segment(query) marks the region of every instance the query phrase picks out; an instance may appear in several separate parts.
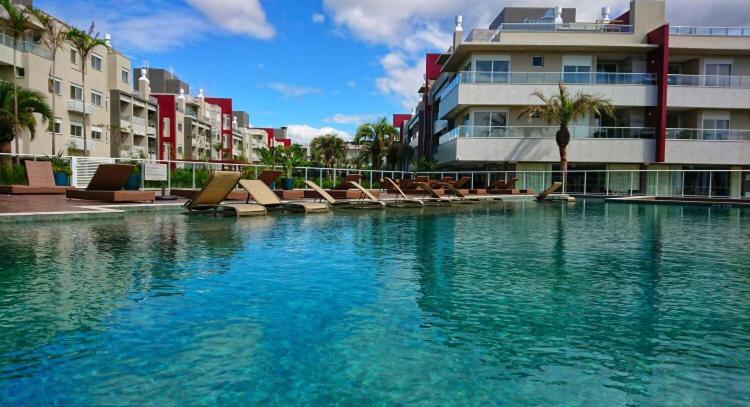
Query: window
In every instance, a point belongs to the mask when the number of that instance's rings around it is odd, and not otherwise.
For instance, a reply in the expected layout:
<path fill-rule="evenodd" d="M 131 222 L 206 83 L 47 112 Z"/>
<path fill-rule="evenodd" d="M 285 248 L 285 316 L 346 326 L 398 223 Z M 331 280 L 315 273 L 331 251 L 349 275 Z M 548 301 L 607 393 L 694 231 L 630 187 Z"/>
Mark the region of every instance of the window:
<path fill-rule="evenodd" d="M 183 123 L 179 122 L 178 121 L 177 128 L 178 132 L 182 132 L 183 130 Z"/>
<path fill-rule="evenodd" d="M 91 103 L 96 106 L 102 106 L 102 94 L 96 91 L 92 91 L 91 96 Z"/>
<path fill-rule="evenodd" d="M 74 100 L 82 101 L 83 99 L 83 89 L 79 86 L 75 85 L 71 85 L 70 88 L 70 98 Z"/>
<path fill-rule="evenodd" d="M 102 71 L 102 59 L 100 56 L 96 55 L 92 55 L 91 58 L 91 68 L 96 70 L 98 71 Z"/>
<path fill-rule="evenodd" d="M 125 69 L 122 69 L 121 72 L 121 79 L 123 83 L 129 84 L 130 82 L 129 71 Z"/>
<path fill-rule="evenodd" d="M 16 76 L 17 78 L 21 78 L 25 77 L 25 68 L 20 67 L 16 67 Z"/>
<path fill-rule="evenodd" d="M 50 78 L 49 83 L 49 92 L 50 92 L 56 95 L 61 95 L 61 86 L 62 84 L 60 79 L 56 78 Z"/>
<path fill-rule="evenodd" d="M 570 65 L 564 66 L 563 82 L 568 83 L 589 83 L 591 78 L 590 79 L 590 75 L 591 67 L 583 65 L 578 66 Z"/>
<path fill-rule="evenodd" d="M 102 130 L 99 128 L 92 128 L 91 133 L 91 139 L 94 140 L 98 140 L 98 141 L 102 140 Z"/>
<path fill-rule="evenodd" d="M 62 119 L 58 118 L 55 118 L 54 122 L 50 122 L 48 127 L 48 131 L 53 132 L 53 130 L 55 134 L 60 134 L 61 132 Z"/>
<path fill-rule="evenodd" d="M 71 49 L 70 52 L 70 62 L 73 64 L 77 64 L 77 53 L 75 49 Z"/>
<path fill-rule="evenodd" d="M 707 119 L 703 118 L 703 140 L 725 140 L 729 139 L 730 120 L 726 119 L 717 119 L 715 118 Z"/>
<path fill-rule="evenodd" d="M 70 135 L 73 137 L 82 137 L 83 130 L 83 126 L 81 124 L 77 124 L 71 123 L 70 128 Z"/>
<path fill-rule="evenodd" d="M 732 75 L 732 63 L 707 63 L 705 65 L 706 86 L 727 87 L 730 86 L 731 80 L 730 76 Z"/>
<path fill-rule="evenodd" d="M 231 127 L 230 115 L 223 115 L 224 122 L 223 123 L 223 129 L 225 130 L 229 130 Z"/>
<path fill-rule="evenodd" d="M 545 67 L 544 66 L 544 57 L 542 56 L 533 56 L 532 59 L 532 67 L 537 68 Z"/>
<path fill-rule="evenodd" d="M 503 137 L 507 135 L 507 112 L 474 112 L 474 137 Z"/>
<path fill-rule="evenodd" d="M 508 74 L 510 66 L 510 61 L 506 60 L 477 60 L 475 63 L 475 78 L 476 82 L 485 83 L 508 83 Z"/>

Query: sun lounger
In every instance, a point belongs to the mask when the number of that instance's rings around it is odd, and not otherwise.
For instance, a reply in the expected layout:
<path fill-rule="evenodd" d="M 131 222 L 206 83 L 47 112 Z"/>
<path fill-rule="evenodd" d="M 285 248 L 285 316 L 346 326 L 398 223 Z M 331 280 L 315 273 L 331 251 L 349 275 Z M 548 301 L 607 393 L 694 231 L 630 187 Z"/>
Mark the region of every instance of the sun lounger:
<path fill-rule="evenodd" d="M 401 188 L 391 179 L 387 177 L 383 179 L 383 184 L 388 186 L 390 190 L 391 189 L 396 191 L 399 197 L 395 200 L 391 200 L 386 202 L 386 206 L 401 207 L 424 207 L 424 202 L 421 200 L 408 198 Z"/>
<path fill-rule="evenodd" d="M 276 194 L 261 180 L 239 180 L 240 186 L 246 190 L 251 198 L 258 204 L 263 206 L 269 210 L 286 210 L 294 212 L 311 213 L 322 213 L 330 211 L 326 204 L 311 202 L 282 202 Z"/>
<path fill-rule="evenodd" d="M 536 195 L 536 199 L 539 200 L 544 200 L 550 195 L 556 191 L 562 186 L 562 182 L 554 182 L 552 185 L 542 192 L 540 194 Z"/>
<path fill-rule="evenodd" d="M 410 180 L 406 180 L 411 182 L 407 184 L 412 188 L 412 194 L 421 193 L 421 199 L 426 206 L 450 206 L 452 200 L 443 196 L 444 191 L 443 189 L 437 190 L 433 188 L 426 182 L 419 182 Z M 404 190 L 405 194 L 406 190 Z"/>
<path fill-rule="evenodd" d="M 184 198 L 191 199 L 195 197 L 200 193 L 201 189 L 171 189 L 170 192 L 173 195 Z M 225 199 L 231 201 L 246 201 L 248 197 L 247 191 L 241 190 L 233 189 Z"/>
<path fill-rule="evenodd" d="M 352 188 L 351 182 L 361 182 L 362 174 L 348 174 L 332 189 L 326 189 L 325 191 L 330 195 L 336 199 L 359 199 L 362 193 L 355 188 Z M 304 196 L 307 198 L 317 198 L 318 196 L 316 192 L 308 190 L 306 191 Z M 380 191 L 375 189 L 370 189 L 369 192 L 377 198 L 379 199 Z"/>
<path fill-rule="evenodd" d="M 451 201 L 455 203 L 466 204 L 471 204 L 480 202 L 478 198 L 471 198 L 466 195 L 461 191 L 452 186 L 451 184 L 443 182 L 438 182 L 438 185 L 440 185 L 456 197 Z"/>
<path fill-rule="evenodd" d="M 55 183 L 51 162 L 47 161 L 34 161 L 26 160 L 25 165 L 28 185 L 10 185 L 0 186 L 0 193 L 5 194 L 65 194 L 67 189 L 72 189 L 72 187 L 62 186 L 56 186 Z"/>
<path fill-rule="evenodd" d="M 369 199 L 345 200 L 338 200 L 332 196 L 326 191 L 312 181 L 306 180 L 305 184 L 312 189 L 315 194 L 317 194 L 316 199 L 325 200 L 331 207 L 349 209 L 385 209 L 386 205 L 385 203 L 376 199 L 375 200 Z"/>
<path fill-rule="evenodd" d="M 208 213 L 225 215 L 230 214 L 237 216 L 252 216 L 265 215 L 267 212 L 265 207 L 259 205 L 249 204 L 221 204 L 234 189 L 241 176 L 240 172 L 226 171 L 215 171 L 210 177 L 208 183 L 190 200 L 185 204 L 185 208 L 191 213 Z"/>
<path fill-rule="evenodd" d="M 127 202 L 153 202 L 156 194 L 152 191 L 138 191 L 124 190 L 124 186 L 135 168 L 133 165 L 119 164 L 100 164 L 86 189 L 70 189 L 66 191 L 66 198 L 71 199 L 92 200 L 112 203 Z"/>
<path fill-rule="evenodd" d="M 418 177 L 415 179 L 403 179 L 398 182 L 397 183 L 404 193 L 408 195 L 418 195 L 423 198 L 434 193 L 438 197 L 443 197 L 445 194 L 445 189 L 441 188 L 434 188 L 430 187 L 428 177 Z M 424 188 L 425 186 L 430 188 L 430 192 L 428 194 Z M 389 193 L 398 193 L 395 190 L 389 189 Z"/>

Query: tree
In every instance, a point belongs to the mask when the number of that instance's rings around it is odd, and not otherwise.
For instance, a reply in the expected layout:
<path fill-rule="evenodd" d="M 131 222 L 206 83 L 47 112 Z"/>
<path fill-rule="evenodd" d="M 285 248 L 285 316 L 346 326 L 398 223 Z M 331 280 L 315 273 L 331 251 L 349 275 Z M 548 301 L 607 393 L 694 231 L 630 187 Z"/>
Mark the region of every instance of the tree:
<path fill-rule="evenodd" d="M 264 165 L 270 167 L 278 166 L 280 163 L 281 146 L 275 146 L 270 148 L 256 148 L 254 151 L 260 155 L 260 162 Z"/>
<path fill-rule="evenodd" d="M 307 165 L 305 158 L 305 150 L 299 145 L 296 144 L 289 147 L 278 146 L 278 153 L 280 164 L 284 169 L 286 178 L 292 178 L 293 174 L 293 169 L 296 167 Z"/>
<path fill-rule="evenodd" d="M 567 178 L 568 161 L 567 156 L 567 147 L 570 141 L 569 124 L 591 112 L 597 115 L 605 114 L 612 117 L 615 109 L 609 100 L 589 94 L 578 92 L 575 96 L 571 96 L 565 86 L 561 83 L 557 94 L 547 97 L 537 90 L 531 94 L 541 100 L 542 104 L 527 106 L 518 117 L 528 116 L 529 120 L 535 117 L 541 118 L 550 125 L 555 124 L 560 126 L 556 134 L 556 141 L 559 150 L 561 170 L 563 171 L 563 183 Z"/>
<path fill-rule="evenodd" d="M 8 82 L 4 81 L 0 81 L 0 153 L 10 153 L 12 140 L 19 136 L 22 131 L 28 130 L 32 140 L 35 136 L 37 121 L 35 114 L 41 115 L 43 121 L 47 121 L 52 120 L 52 113 L 44 94 L 37 91 L 24 88 L 17 88 Z M 3 161 L 6 165 L 10 163 L 10 158 L 3 155 Z M 17 108 L 18 114 L 15 113 Z"/>
<path fill-rule="evenodd" d="M 53 117 L 56 117 L 56 101 L 55 84 L 54 80 L 56 73 L 56 61 L 57 51 L 61 49 L 66 39 L 67 33 L 65 26 L 57 22 L 53 17 L 38 9 L 32 9 L 31 11 L 42 27 L 41 40 L 44 45 L 51 53 L 51 60 L 49 86 L 49 90 L 51 94 L 51 108 Z M 52 127 L 51 150 L 54 156 L 56 153 L 56 130 L 53 118 L 51 129 Z"/>
<path fill-rule="evenodd" d="M 316 137 L 310 142 L 311 154 L 313 160 L 317 161 L 327 168 L 333 168 L 336 164 L 346 160 L 346 143 L 344 140 L 334 133 L 328 134 Z"/>
<path fill-rule="evenodd" d="M 94 34 L 95 26 L 93 21 L 88 31 L 84 31 L 76 28 L 72 28 L 67 31 L 65 38 L 72 43 L 77 52 L 80 59 L 81 69 L 82 94 L 83 114 L 83 128 L 84 156 L 88 155 L 87 136 L 87 114 L 92 113 L 86 111 L 86 92 L 85 79 L 87 68 L 87 62 L 91 53 L 95 48 L 100 46 L 109 48 L 105 40 L 99 38 L 99 33 Z"/>
<path fill-rule="evenodd" d="M 363 146 L 362 155 L 366 156 L 370 159 L 374 170 L 378 170 L 381 168 L 383 155 L 386 154 L 388 147 L 395 139 L 398 133 L 396 129 L 383 117 L 375 122 L 362 124 L 358 128 L 354 140 L 355 144 Z"/>
<path fill-rule="evenodd" d="M 390 144 L 386 154 L 386 160 L 391 170 L 395 170 L 400 166 L 404 166 L 412 160 L 414 149 L 410 146 L 399 141 L 395 141 Z"/>
<path fill-rule="evenodd" d="M 13 99 L 14 104 L 13 109 L 15 117 L 15 121 L 19 123 L 19 110 L 16 102 L 19 98 L 15 96 L 17 89 L 17 47 L 19 42 L 25 34 L 32 26 L 30 19 L 28 10 L 23 7 L 19 7 L 13 4 L 11 0 L 0 0 L 0 3 L 7 14 L 7 18 L 3 19 L 2 24 L 3 28 L 7 30 L 11 33 L 13 54 L 13 69 L 12 80 L 14 96 Z M 15 141 L 16 153 L 20 153 L 18 137 L 14 137 Z"/>

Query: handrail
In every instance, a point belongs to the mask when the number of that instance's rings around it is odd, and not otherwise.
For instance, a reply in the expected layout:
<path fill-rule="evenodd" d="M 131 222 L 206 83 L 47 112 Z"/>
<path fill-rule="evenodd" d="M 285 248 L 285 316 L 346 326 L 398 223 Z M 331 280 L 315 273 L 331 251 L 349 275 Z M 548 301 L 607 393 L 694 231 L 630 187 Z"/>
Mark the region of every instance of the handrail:
<path fill-rule="evenodd" d="M 750 130 L 720 129 L 701 129 L 679 128 L 668 128 L 666 131 L 666 138 L 670 140 L 692 140 L 715 141 L 750 141 Z"/>
<path fill-rule="evenodd" d="M 711 36 L 750 36 L 750 27 L 711 27 L 689 26 L 670 26 L 670 35 Z"/>
<path fill-rule="evenodd" d="M 630 34 L 634 32 L 634 25 L 629 25 L 606 23 L 595 23 L 576 22 L 572 23 L 504 23 L 499 26 L 497 30 L 501 32 L 506 31 L 541 32 L 584 32 L 589 33 L 593 32 L 608 33 L 621 33 Z"/>
<path fill-rule="evenodd" d="M 558 126 L 458 126 L 439 138 L 439 145 L 460 137 L 465 138 L 554 138 L 559 128 Z M 577 139 L 653 139 L 655 135 L 655 129 L 650 127 L 607 127 L 585 126 L 569 126 L 569 130 L 572 138 Z"/>
<path fill-rule="evenodd" d="M 671 86 L 682 86 L 705 87 L 738 88 L 750 88 L 750 76 L 726 75 L 696 75 L 670 74 L 668 77 L 668 84 Z"/>

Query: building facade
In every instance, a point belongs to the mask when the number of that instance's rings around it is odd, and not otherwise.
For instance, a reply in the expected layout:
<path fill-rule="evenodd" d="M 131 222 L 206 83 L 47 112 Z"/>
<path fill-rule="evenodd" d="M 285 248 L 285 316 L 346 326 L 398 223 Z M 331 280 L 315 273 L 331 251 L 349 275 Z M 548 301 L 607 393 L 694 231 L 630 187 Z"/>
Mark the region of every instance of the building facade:
<path fill-rule="evenodd" d="M 404 124 L 405 140 L 417 149 L 419 155 L 432 158 L 444 168 L 469 170 L 550 171 L 558 169 L 559 154 L 555 140 L 556 126 L 520 115 L 524 107 L 540 101 L 531 94 L 536 91 L 550 97 L 561 82 L 573 93 L 585 92 L 609 99 L 616 109 L 613 117 L 588 115 L 572 124 L 569 150 L 570 170 L 700 169 L 704 168 L 736 170 L 750 167 L 750 29 L 689 27 L 671 26 L 665 20 L 665 2 L 661 0 L 634 0 L 623 15 L 611 19 L 607 8 L 602 9 L 602 19 L 591 22 L 576 22 L 576 10 L 555 8 L 505 8 L 487 29 L 474 29 L 464 36 L 461 18 L 457 18 L 452 48 L 435 58 L 428 54 L 426 80 L 422 88 L 423 97 L 410 120 Z M 718 188 L 716 195 L 738 195 L 738 189 L 750 190 L 750 180 L 743 179 L 740 172 L 729 172 L 712 187 L 697 179 L 695 188 Z M 428 72 L 437 65 L 438 75 Z"/>

